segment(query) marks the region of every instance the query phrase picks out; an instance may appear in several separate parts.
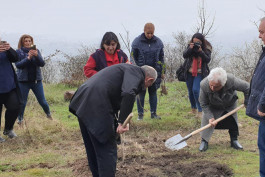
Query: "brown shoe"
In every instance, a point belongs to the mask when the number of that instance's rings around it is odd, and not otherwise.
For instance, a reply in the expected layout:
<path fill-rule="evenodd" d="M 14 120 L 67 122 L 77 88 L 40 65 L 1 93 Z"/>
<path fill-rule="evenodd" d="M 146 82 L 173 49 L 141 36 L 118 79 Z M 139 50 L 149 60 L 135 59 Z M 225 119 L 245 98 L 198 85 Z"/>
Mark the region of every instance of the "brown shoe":
<path fill-rule="evenodd" d="M 196 117 L 198 118 L 202 118 L 202 112 L 197 112 Z"/>
<path fill-rule="evenodd" d="M 197 109 L 195 109 L 191 108 L 193 109 L 189 112 L 187 113 L 192 114 L 196 115 L 197 111 Z"/>

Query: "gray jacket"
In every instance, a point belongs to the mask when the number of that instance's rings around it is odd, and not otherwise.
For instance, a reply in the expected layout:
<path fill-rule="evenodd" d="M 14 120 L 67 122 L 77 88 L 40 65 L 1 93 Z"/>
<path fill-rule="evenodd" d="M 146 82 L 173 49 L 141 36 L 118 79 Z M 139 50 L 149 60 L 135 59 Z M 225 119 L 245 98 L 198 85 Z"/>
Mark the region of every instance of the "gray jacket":
<path fill-rule="evenodd" d="M 217 92 L 213 92 L 210 88 L 209 86 L 209 82 L 207 77 L 201 81 L 200 86 L 200 92 L 199 101 L 201 105 L 203 111 L 203 115 L 201 125 L 202 127 L 208 124 L 209 123 L 209 119 L 214 118 L 216 119 L 222 116 L 225 111 L 229 112 L 236 108 L 237 106 L 237 99 L 238 99 L 236 90 L 237 91 L 241 91 L 244 93 L 244 97 L 245 99 L 244 104 L 247 105 L 248 96 L 249 92 L 249 87 L 250 87 L 249 83 L 233 76 L 234 75 L 228 74 L 227 77 L 227 81 L 225 85 L 221 90 Z M 201 134 L 203 139 L 204 139 L 208 142 L 214 130 L 214 128 L 210 127 L 202 132 Z M 236 121 L 237 123 L 237 112 L 232 115 Z"/>

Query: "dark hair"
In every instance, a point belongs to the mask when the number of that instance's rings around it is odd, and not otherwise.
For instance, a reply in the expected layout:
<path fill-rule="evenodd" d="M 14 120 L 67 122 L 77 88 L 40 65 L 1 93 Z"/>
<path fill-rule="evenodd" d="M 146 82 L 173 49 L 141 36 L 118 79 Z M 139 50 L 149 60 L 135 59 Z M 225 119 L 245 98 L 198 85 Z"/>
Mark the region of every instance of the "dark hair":
<path fill-rule="evenodd" d="M 202 45 L 201 46 L 203 51 L 207 50 L 206 49 L 206 40 L 203 34 L 199 33 L 195 33 L 192 37 L 191 41 L 192 43 L 194 38 L 195 38 L 199 39 L 202 43 Z"/>
<path fill-rule="evenodd" d="M 112 32 L 106 32 L 103 37 L 101 42 L 100 47 L 102 50 L 105 50 L 103 45 L 106 44 L 106 45 L 110 45 L 111 41 L 115 41 L 113 42 L 117 43 L 117 45 L 116 50 L 120 49 L 120 44 L 116 35 Z"/>

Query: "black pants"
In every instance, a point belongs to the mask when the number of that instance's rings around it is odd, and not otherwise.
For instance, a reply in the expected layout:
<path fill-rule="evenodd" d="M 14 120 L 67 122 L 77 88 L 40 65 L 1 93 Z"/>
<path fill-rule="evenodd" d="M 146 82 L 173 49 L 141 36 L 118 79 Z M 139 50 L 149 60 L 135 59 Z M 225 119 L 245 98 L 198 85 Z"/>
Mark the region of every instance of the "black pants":
<path fill-rule="evenodd" d="M 115 137 L 114 137 L 104 144 L 100 143 L 89 131 L 79 118 L 79 122 L 80 128 L 85 146 L 87 155 L 88 162 L 90 167 L 90 169 L 93 175 L 93 177 L 115 177 L 117 158 L 117 146 L 116 142 Z"/>
<path fill-rule="evenodd" d="M 20 109 L 19 101 L 18 96 L 15 89 L 7 93 L 1 94 L 0 95 L 0 113 L 2 113 L 2 105 L 4 105 L 6 109 L 5 116 L 5 130 L 12 130 Z M 1 114 L 0 116 L 0 125 L 1 123 Z"/>
<path fill-rule="evenodd" d="M 216 125 L 215 129 L 229 129 L 229 132 L 231 140 L 237 140 L 237 138 L 239 134 L 239 132 L 237 124 L 234 118 L 232 117 L 234 116 L 230 116 L 225 119 L 221 121 Z M 223 115 L 227 113 L 228 112 L 224 112 Z"/>

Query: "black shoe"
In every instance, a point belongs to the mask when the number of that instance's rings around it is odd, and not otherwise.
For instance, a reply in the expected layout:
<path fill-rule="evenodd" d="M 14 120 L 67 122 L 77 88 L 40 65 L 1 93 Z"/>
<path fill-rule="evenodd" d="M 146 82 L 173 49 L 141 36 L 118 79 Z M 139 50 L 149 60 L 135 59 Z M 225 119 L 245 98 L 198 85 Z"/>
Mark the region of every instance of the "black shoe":
<path fill-rule="evenodd" d="M 13 130 L 4 130 L 3 134 L 7 136 L 12 139 L 13 138 L 18 136 L 14 133 L 14 131 Z"/>
<path fill-rule="evenodd" d="M 199 149 L 201 152 L 206 151 L 208 148 L 208 142 L 203 139 L 202 139 Z"/>
<path fill-rule="evenodd" d="M 143 120 L 143 116 L 144 115 L 140 114 L 139 113 L 137 121 L 138 120 Z"/>
<path fill-rule="evenodd" d="M 243 149 L 242 145 L 239 145 L 241 144 L 237 141 L 239 140 L 232 140 L 231 143 L 231 147 L 233 147 L 235 149 Z"/>
<path fill-rule="evenodd" d="M 151 119 L 160 119 L 162 118 L 155 113 L 151 113 Z"/>

